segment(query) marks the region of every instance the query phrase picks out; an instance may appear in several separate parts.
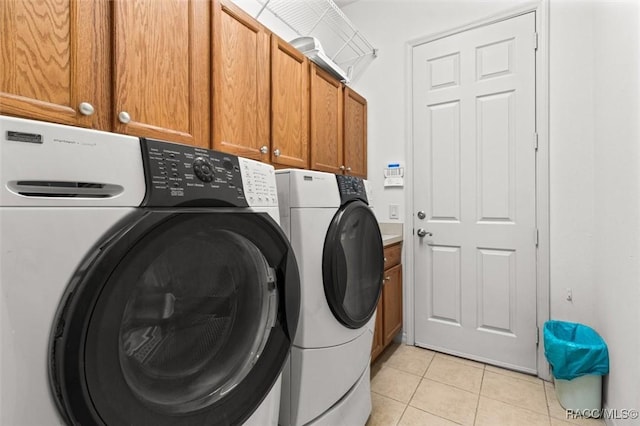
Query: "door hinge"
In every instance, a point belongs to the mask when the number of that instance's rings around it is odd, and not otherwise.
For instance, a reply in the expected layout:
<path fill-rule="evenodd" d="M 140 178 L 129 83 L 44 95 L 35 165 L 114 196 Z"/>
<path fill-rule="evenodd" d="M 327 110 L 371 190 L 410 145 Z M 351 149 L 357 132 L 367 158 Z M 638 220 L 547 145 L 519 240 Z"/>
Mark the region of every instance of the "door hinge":
<path fill-rule="evenodd" d="M 539 33 L 535 32 L 533 34 L 533 49 L 536 50 L 538 49 L 538 34 Z"/>
<path fill-rule="evenodd" d="M 537 141 L 539 140 L 538 133 L 536 132 L 534 132 L 534 139 L 533 137 L 534 143 L 534 150 L 537 151 L 538 151 L 539 142 Z"/>
<path fill-rule="evenodd" d="M 539 344 L 540 336 L 540 330 L 538 325 L 536 328 L 536 346 L 540 345 Z"/>
<path fill-rule="evenodd" d="M 535 234 L 535 246 L 538 247 L 539 245 L 539 231 L 536 227 Z"/>

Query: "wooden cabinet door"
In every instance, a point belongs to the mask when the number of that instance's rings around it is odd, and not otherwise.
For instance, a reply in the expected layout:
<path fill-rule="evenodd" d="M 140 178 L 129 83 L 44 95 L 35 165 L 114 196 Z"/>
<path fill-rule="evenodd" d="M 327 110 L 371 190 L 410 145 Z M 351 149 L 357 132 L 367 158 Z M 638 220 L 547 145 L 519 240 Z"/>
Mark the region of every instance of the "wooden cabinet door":
<path fill-rule="evenodd" d="M 275 35 L 272 35 L 271 50 L 271 163 L 300 168 L 308 168 L 309 164 L 309 63 L 306 57 L 299 51 Z"/>
<path fill-rule="evenodd" d="M 109 4 L 107 0 L 82 1 L 66 0 L 1 0 L 0 6 L 0 113 L 53 122 L 109 130 L 110 83 Z M 80 103 L 85 103 L 83 110 L 88 114 L 92 108 L 93 114 L 85 115 L 80 111 Z"/>
<path fill-rule="evenodd" d="M 347 174 L 358 176 L 365 178 L 367 177 L 367 103 L 365 99 L 350 88 L 345 87 L 344 92 L 344 162 Z"/>
<path fill-rule="evenodd" d="M 341 173 L 341 166 L 344 166 L 343 159 L 343 92 L 341 83 L 312 63 L 311 68 L 310 97 L 311 107 L 310 125 L 311 129 L 310 139 L 311 143 L 310 152 L 311 161 L 310 168 L 315 170 L 333 173 Z"/>
<path fill-rule="evenodd" d="M 398 265 L 386 270 L 384 274 L 383 299 L 384 312 L 383 317 L 383 343 L 385 346 L 392 341 L 395 335 L 399 332 L 402 327 L 402 305 L 402 274 L 401 265 Z"/>
<path fill-rule="evenodd" d="M 265 161 L 270 159 L 269 123 L 270 95 L 269 33 L 265 28 L 229 0 L 214 0 L 214 9 L 213 100 L 213 125 L 214 131 L 213 148 L 244 157 Z"/>
<path fill-rule="evenodd" d="M 383 305 L 383 301 L 382 296 L 378 303 L 376 314 L 375 328 L 374 333 L 372 345 L 371 356 L 371 362 L 374 362 L 376 358 L 380 355 L 384 348 L 383 329 L 383 314 L 384 310 Z"/>
<path fill-rule="evenodd" d="M 210 15 L 209 2 L 205 0 L 118 0 L 113 3 L 114 20 L 114 131 L 121 133 L 158 138 L 205 147 L 210 145 L 209 113 L 210 109 Z"/>

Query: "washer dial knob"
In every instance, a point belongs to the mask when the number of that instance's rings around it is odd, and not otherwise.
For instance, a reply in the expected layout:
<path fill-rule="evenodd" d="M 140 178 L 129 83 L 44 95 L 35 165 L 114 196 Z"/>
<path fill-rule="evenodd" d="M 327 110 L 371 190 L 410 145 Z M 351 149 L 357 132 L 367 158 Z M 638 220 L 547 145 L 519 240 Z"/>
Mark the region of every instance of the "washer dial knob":
<path fill-rule="evenodd" d="M 206 182 L 210 182 L 213 180 L 214 176 L 213 166 L 209 160 L 203 157 L 197 157 L 193 163 L 193 169 L 195 174 L 201 181 Z"/>

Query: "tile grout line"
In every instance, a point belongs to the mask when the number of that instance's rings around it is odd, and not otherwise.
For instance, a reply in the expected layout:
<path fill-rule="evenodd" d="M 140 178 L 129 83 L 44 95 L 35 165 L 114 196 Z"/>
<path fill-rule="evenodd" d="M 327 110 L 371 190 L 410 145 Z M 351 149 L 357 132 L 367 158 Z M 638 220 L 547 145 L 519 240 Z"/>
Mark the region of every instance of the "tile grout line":
<path fill-rule="evenodd" d="M 381 368 L 386 368 L 398 371 L 402 373 L 410 375 L 416 377 L 420 379 L 416 388 L 411 395 L 408 402 L 405 402 L 388 395 L 383 394 L 372 389 L 371 392 L 383 397 L 387 398 L 400 403 L 404 404 L 408 406 L 415 393 L 421 382 L 424 378 L 424 375 L 428 369 L 432 362 L 435 356 L 432 356 L 427 366 L 423 375 L 418 375 L 411 373 L 405 371 L 390 365 L 386 365 L 388 359 L 382 362 L 379 369 L 378 373 L 383 369 Z"/>
<path fill-rule="evenodd" d="M 386 395 L 380 393 L 372 390 L 371 392 L 376 394 L 377 395 L 391 400 L 402 404 L 408 404 L 393 397 Z"/>
<path fill-rule="evenodd" d="M 432 363 L 434 358 L 435 358 L 435 354 L 431 359 L 427 365 L 427 366 L 417 385 L 406 404 L 402 414 L 396 425 L 401 421 L 414 396 L 421 384 L 424 379 L 424 375 L 428 370 Z"/>
<path fill-rule="evenodd" d="M 429 362 L 422 376 L 420 376 L 420 380 L 418 384 L 410 397 L 408 402 L 406 403 L 403 411 L 400 417 L 394 426 L 399 424 L 404 416 L 410 404 L 410 403 L 418 389 L 424 378 L 424 373 L 425 375 L 432 362 L 435 357 L 435 355 L 434 354 Z"/>
<path fill-rule="evenodd" d="M 539 415 L 540 416 L 545 416 L 551 418 L 553 416 L 543 414 L 543 413 L 516 405 L 513 404 L 496 398 L 485 395 L 481 395 L 485 398 L 511 407 L 516 409 L 528 411 L 528 412 Z M 558 419 L 554 417 L 553 417 L 555 419 Z"/>
<path fill-rule="evenodd" d="M 476 408 L 474 416 L 473 425 L 475 425 L 477 421 L 477 419 L 479 408 L 479 402 L 482 391 L 482 389 L 484 382 L 484 378 L 486 370 L 486 363 L 483 369 L 481 383 L 476 404 Z"/>
<path fill-rule="evenodd" d="M 532 379 L 536 379 L 544 384 L 544 380 L 536 376 L 532 376 L 531 375 L 531 379 L 528 379 L 518 377 L 513 375 L 508 374 L 504 374 L 503 372 L 492 370 L 484 370 L 486 371 L 503 376 L 530 383 L 535 384 L 535 383 Z M 502 369 L 501 367 L 497 367 L 493 366 L 494 368 L 520 374 L 524 374 L 525 373 L 520 373 L 515 371 L 506 369 Z"/>
<path fill-rule="evenodd" d="M 464 426 L 463 424 L 458 422 L 458 421 L 447 418 L 442 416 L 443 415 L 436 414 L 420 408 L 412 406 L 410 407 L 414 409 L 430 415 L 434 417 L 436 417 L 458 425 Z M 409 407 L 408 405 L 407 408 Z"/>
<path fill-rule="evenodd" d="M 549 425 L 551 426 L 551 412 L 548 395 L 547 394 L 547 387 L 543 382 L 543 387 L 545 398 L 545 400 L 547 408 L 547 412 L 549 420 Z"/>
<path fill-rule="evenodd" d="M 441 384 L 455 388 L 455 389 L 474 394 L 477 392 L 467 389 L 461 387 L 450 383 L 444 382 L 434 378 L 424 376 L 423 379 L 425 379 Z M 478 393 L 481 392 L 479 388 Z M 483 375 L 484 377 L 484 373 L 483 371 Z"/>
<path fill-rule="evenodd" d="M 462 358 L 452 355 L 447 354 L 440 352 L 434 351 L 435 355 L 434 358 L 441 354 L 440 358 L 445 360 L 449 360 L 458 364 L 474 368 L 480 369 L 484 371 L 486 366 L 487 365 L 478 361 L 462 359 Z M 475 364 L 481 364 L 479 366 Z"/>
<path fill-rule="evenodd" d="M 409 401 L 406 406 L 404 411 L 399 421 L 401 421 L 403 416 L 410 404 L 417 390 L 421 383 L 425 380 L 432 380 L 424 375 L 428 374 L 427 373 L 436 356 L 434 355 L 429 362 L 422 377 L 420 382 L 413 393 Z M 454 420 L 447 418 L 435 413 L 422 409 L 418 407 L 410 406 L 413 408 L 420 411 L 428 414 L 456 424 L 462 425 L 462 424 Z M 449 384 L 439 382 L 434 380 L 436 383 L 440 383 L 446 385 Z M 484 364 L 482 368 L 484 371 Z M 455 387 L 459 390 L 460 388 Z M 465 364 L 459 363 L 463 365 Z M 437 354 L 438 352 L 434 353 Z"/>
<path fill-rule="evenodd" d="M 393 426 L 397 426 L 402 420 L 406 411 L 409 406 L 407 402 L 400 416 Z"/>

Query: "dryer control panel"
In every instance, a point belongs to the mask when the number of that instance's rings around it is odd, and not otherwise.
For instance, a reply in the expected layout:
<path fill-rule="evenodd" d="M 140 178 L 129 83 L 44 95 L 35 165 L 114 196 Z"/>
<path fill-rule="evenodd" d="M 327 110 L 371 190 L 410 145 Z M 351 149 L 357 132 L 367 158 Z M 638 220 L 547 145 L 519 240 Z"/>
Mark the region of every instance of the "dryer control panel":
<path fill-rule="evenodd" d="M 358 177 L 346 175 L 336 175 L 342 206 L 349 201 L 357 199 L 362 201 L 368 204 L 368 201 L 364 184 L 363 179 Z"/>
<path fill-rule="evenodd" d="M 273 166 L 254 160 L 239 157 L 238 160 L 241 171 L 245 196 L 250 207 L 278 206 L 277 189 L 276 184 L 275 171 Z"/>
<path fill-rule="evenodd" d="M 147 191 L 143 206 L 167 207 L 172 206 L 221 206 L 248 207 L 239 159 L 233 155 L 196 147 L 150 139 L 142 137 L 141 144 Z"/>

